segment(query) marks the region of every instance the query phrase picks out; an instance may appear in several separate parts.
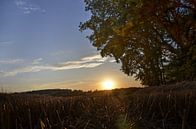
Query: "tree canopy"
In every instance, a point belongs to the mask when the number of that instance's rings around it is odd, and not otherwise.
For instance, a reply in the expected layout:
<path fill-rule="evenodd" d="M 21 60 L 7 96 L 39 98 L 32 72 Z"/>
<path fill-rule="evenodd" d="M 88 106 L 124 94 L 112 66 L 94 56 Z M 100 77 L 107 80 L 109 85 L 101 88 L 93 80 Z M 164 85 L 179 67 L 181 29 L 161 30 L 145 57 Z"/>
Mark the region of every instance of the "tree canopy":
<path fill-rule="evenodd" d="M 159 85 L 186 80 L 196 80 L 196 37 L 195 39 L 196 31 L 196 0 L 85 0 L 86 10 L 91 12 L 91 18 L 85 22 L 80 24 L 80 31 L 89 29 L 93 32 L 88 37 L 92 44 L 94 46 L 99 50 L 102 56 L 111 56 L 115 58 L 117 62 L 122 63 L 122 71 L 128 75 L 134 76 L 136 79 L 141 80 L 141 84 L 150 86 Z"/>

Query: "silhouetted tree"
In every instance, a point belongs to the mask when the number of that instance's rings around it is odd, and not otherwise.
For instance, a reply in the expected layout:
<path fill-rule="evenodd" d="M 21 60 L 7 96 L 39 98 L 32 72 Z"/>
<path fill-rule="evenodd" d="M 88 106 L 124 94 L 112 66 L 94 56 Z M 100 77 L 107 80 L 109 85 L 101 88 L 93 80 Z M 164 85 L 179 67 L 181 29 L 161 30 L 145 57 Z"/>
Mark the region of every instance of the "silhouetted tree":
<path fill-rule="evenodd" d="M 92 34 L 88 37 L 92 43 L 100 52 L 102 56 L 111 56 L 115 58 L 117 62 L 122 63 L 122 71 L 127 74 L 133 76 L 137 79 L 141 80 L 142 84 L 151 86 L 190 79 L 194 80 L 196 73 L 196 40 L 195 36 L 196 30 L 196 19 L 195 0 L 85 0 L 86 10 L 91 12 L 91 18 L 87 21 L 80 24 L 80 30 L 82 31 L 88 29 L 92 30 Z"/>

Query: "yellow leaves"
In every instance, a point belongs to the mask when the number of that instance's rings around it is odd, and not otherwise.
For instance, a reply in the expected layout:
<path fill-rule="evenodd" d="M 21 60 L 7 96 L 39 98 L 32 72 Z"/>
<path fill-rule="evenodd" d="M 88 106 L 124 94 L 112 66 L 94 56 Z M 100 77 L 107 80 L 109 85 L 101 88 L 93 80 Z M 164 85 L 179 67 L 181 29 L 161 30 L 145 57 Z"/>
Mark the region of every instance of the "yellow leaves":
<path fill-rule="evenodd" d="M 128 21 L 127 23 L 119 27 L 114 28 L 113 31 L 118 35 L 123 37 L 127 35 L 130 31 L 133 26 L 133 25 L 132 21 Z"/>

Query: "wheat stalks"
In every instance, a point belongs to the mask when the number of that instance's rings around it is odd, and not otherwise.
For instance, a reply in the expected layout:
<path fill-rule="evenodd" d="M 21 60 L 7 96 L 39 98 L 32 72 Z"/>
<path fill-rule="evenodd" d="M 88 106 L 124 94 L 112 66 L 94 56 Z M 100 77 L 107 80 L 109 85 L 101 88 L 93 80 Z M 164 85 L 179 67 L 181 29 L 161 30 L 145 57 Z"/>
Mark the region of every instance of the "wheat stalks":
<path fill-rule="evenodd" d="M 20 123 L 19 127 L 20 125 L 20 129 L 24 129 Z"/>
<path fill-rule="evenodd" d="M 40 119 L 40 123 L 41 129 L 45 129 L 45 125 L 43 121 Z"/>
<path fill-rule="evenodd" d="M 3 125 L 4 121 L 4 114 L 3 116 L 4 112 L 4 111 L 2 107 L 4 106 L 2 104 L 1 107 L 2 105 L 0 112 L 1 110 L 0 116 L 1 114 L 1 121 L 0 126 L 1 124 L 1 129 L 4 129 L 4 123 Z"/>
<path fill-rule="evenodd" d="M 186 109 L 183 110 L 182 123 L 182 129 L 185 129 L 186 127 Z"/>
<path fill-rule="evenodd" d="M 87 128 L 90 121 L 89 119 L 85 125 L 84 129 L 86 129 Z"/>
<path fill-rule="evenodd" d="M 63 126 L 64 121 L 62 120 L 61 120 L 58 110 L 56 110 L 57 116 L 61 125 L 61 129 L 65 128 Z"/>
<path fill-rule="evenodd" d="M 47 116 L 46 120 L 49 127 L 49 129 L 53 128 L 52 127 L 50 123 L 49 118 Z"/>
<path fill-rule="evenodd" d="M 18 129 L 18 123 L 16 118 L 15 123 L 15 128 Z"/>
<path fill-rule="evenodd" d="M 31 114 L 31 110 L 29 108 L 28 111 L 29 124 L 30 129 L 33 129 L 32 126 Z"/>

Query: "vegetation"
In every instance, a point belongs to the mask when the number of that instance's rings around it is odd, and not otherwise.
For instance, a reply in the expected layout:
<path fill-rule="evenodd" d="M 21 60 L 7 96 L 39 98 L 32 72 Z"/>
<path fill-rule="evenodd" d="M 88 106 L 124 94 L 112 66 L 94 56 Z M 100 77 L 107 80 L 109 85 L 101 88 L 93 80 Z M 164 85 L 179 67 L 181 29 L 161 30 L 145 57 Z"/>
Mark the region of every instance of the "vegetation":
<path fill-rule="evenodd" d="M 141 81 L 143 85 L 154 86 L 162 85 L 162 87 L 132 88 L 109 90 L 111 91 L 91 91 L 85 92 L 78 90 L 45 90 L 20 93 L 14 93 L 10 94 L 0 93 L 0 129 L 196 129 L 196 81 L 196 44 L 196 12 L 195 8 L 196 4 L 195 0 L 85 0 L 86 7 L 86 11 L 90 11 L 92 15 L 88 21 L 80 24 L 81 32 L 89 28 L 93 33 L 88 37 L 92 43 L 100 52 L 102 56 L 111 56 L 115 58 L 117 62 L 122 63 L 122 71 L 127 74 L 133 76 Z M 167 85 L 165 84 L 180 82 L 174 85 Z"/>
<path fill-rule="evenodd" d="M 92 15 L 90 19 L 80 25 L 81 31 L 88 29 L 92 30 L 92 34 L 88 37 L 94 46 L 101 51 L 101 56 L 110 56 L 115 57 L 116 61 L 122 63 L 122 71 L 129 75 L 135 76 L 135 78 L 141 80 L 143 85 L 154 86 L 177 82 L 185 80 L 196 80 L 196 74 L 196 17 L 195 0 L 85 0 L 86 7 L 86 11 L 90 11 Z"/>
<path fill-rule="evenodd" d="M 83 92 L 83 94 L 77 94 L 77 96 L 73 90 L 73 95 L 69 94 L 69 97 L 66 92 L 70 90 L 63 90 L 65 93 L 65 97 L 61 90 L 54 90 L 54 94 L 51 89 L 46 95 L 47 90 L 43 91 L 23 93 L 7 94 L 0 94 L 0 128 L 3 129 L 196 129 L 196 82 L 190 82 L 188 83 L 182 83 L 175 85 L 160 87 L 138 88 L 118 89 L 110 91 Z M 61 91 L 61 95 L 57 93 Z"/>

